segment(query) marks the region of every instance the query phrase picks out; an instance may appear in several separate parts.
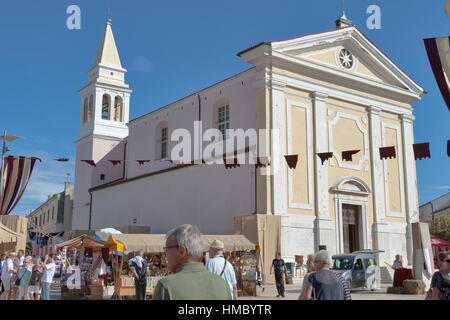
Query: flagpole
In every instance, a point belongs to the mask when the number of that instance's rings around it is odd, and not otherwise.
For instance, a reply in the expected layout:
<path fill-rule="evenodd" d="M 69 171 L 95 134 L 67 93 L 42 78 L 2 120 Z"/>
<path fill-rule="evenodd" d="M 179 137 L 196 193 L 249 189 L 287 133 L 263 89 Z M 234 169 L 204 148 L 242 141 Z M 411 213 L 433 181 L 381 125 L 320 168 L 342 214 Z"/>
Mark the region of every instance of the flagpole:
<path fill-rule="evenodd" d="M 1 159 L 0 178 L 0 204 L 2 203 L 3 199 L 3 166 L 5 150 L 5 146 L 6 130 L 4 130 L 4 134 L 2 138 L 2 154 Z M 1 213 L 1 207 L 0 209 L 0 215 Z"/>

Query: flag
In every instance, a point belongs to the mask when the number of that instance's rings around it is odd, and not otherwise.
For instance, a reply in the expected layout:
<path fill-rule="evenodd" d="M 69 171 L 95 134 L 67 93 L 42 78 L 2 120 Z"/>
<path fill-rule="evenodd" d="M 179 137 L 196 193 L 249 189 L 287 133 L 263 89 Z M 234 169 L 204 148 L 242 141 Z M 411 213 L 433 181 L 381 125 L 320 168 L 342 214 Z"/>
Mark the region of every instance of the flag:
<path fill-rule="evenodd" d="M 447 154 L 450 158 L 450 140 L 447 140 Z"/>
<path fill-rule="evenodd" d="M 225 169 L 236 168 L 236 167 L 240 167 L 240 165 L 237 158 L 232 159 L 228 159 L 224 158 L 223 161 L 224 161 Z"/>
<path fill-rule="evenodd" d="M 395 146 L 390 146 L 388 147 L 380 147 L 379 150 L 380 156 L 380 160 L 388 158 L 395 158 L 396 156 Z"/>
<path fill-rule="evenodd" d="M 424 39 L 425 46 L 430 64 L 433 72 L 434 76 L 444 100 L 450 112 L 450 54 L 449 49 L 450 37 L 441 37 L 439 38 L 432 38 Z"/>
<path fill-rule="evenodd" d="M 430 152 L 429 143 L 420 143 L 418 144 L 413 144 L 414 153 L 415 157 L 415 160 L 425 158 L 431 158 Z"/>
<path fill-rule="evenodd" d="M 348 151 L 343 151 L 342 154 L 342 159 L 345 161 L 352 161 L 352 155 L 357 153 L 361 150 L 350 150 Z"/>
<path fill-rule="evenodd" d="M 180 160 L 165 160 L 171 162 L 173 164 L 178 165 L 176 166 L 181 166 L 182 164 Z"/>
<path fill-rule="evenodd" d="M 327 152 L 325 153 L 317 153 L 317 154 L 321 160 L 322 164 L 323 165 L 326 160 L 330 159 L 333 155 L 333 153 L 331 152 Z"/>
<path fill-rule="evenodd" d="M 298 161 L 298 155 L 286 155 L 284 156 L 289 168 L 291 169 L 295 169 Z"/>
<path fill-rule="evenodd" d="M 113 164 L 113 166 L 114 166 L 121 163 L 121 160 L 107 160 Z"/>
<path fill-rule="evenodd" d="M 255 168 L 265 167 L 269 165 L 270 165 L 270 163 L 268 157 L 257 157 L 256 160 Z"/>
<path fill-rule="evenodd" d="M 3 189 L 3 194 L 0 194 L 0 215 L 8 215 L 15 207 L 21 198 L 26 188 L 29 181 L 36 161 L 39 160 L 41 163 L 41 159 L 34 157 L 8 156 L 3 159 L 3 182 Z"/>
<path fill-rule="evenodd" d="M 92 160 L 79 160 L 86 163 L 92 166 L 96 167 L 96 165 L 94 161 Z"/>

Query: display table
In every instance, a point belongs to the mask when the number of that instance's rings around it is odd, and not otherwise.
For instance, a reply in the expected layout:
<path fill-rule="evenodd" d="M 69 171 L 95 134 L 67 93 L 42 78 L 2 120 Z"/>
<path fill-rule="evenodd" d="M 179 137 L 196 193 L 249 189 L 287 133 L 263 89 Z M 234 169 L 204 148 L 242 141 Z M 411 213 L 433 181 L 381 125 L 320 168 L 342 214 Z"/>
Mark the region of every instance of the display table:
<path fill-rule="evenodd" d="M 402 268 L 398 268 L 400 269 L 396 269 L 394 273 L 393 286 L 396 287 L 400 287 L 403 285 L 403 281 L 405 280 L 409 280 L 413 279 L 413 276 L 412 269 Z"/>

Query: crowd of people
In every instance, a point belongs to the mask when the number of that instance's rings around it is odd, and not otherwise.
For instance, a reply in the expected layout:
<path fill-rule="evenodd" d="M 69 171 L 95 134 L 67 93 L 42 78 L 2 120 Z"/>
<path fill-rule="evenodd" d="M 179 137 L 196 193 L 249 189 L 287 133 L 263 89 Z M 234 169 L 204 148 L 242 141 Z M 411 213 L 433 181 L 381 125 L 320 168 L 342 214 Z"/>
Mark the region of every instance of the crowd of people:
<path fill-rule="evenodd" d="M 55 272 L 56 266 L 54 262 L 55 258 L 54 254 L 46 255 L 43 260 L 39 257 L 25 256 L 24 251 L 20 249 L 17 253 L 13 252 L 2 254 L 0 258 L 0 300 L 50 300 L 50 288 Z"/>
<path fill-rule="evenodd" d="M 198 228 L 192 225 L 186 224 L 167 232 L 164 250 L 168 268 L 170 274 L 160 279 L 153 294 L 153 300 L 230 300 L 237 299 L 237 284 L 235 270 L 231 264 L 224 256 L 224 244 L 219 240 L 214 240 L 209 246 L 209 259 L 204 266 L 202 262 L 203 254 L 203 245 L 202 236 Z M 16 253 L 2 254 L 0 258 L 1 300 L 50 300 L 50 288 L 56 268 L 54 254 L 46 255 L 43 261 L 38 257 L 24 256 L 23 249 Z M 307 270 L 298 300 L 351 300 L 350 288 L 341 275 L 330 269 L 331 261 L 329 253 L 325 250 L 321 250 L 315 254 L 308 255 L 306 265 Z M 439 253 L 439 271 L 434 273 L 427 298 L 435 300 L 448 300 L 450 296 L 450 251 Z M 146 292 L 146 279 L 150 274 L 148 262 L 143 258 L 144 251 L 139 251 L 135 258 L 129 260 L 129 266 L 135 278 L 136 296 L 138 300 L 144 300 Z M 284 297 L 284 283 L 283 276 L 288 276 L 286 265 L 278 251 L 271 265 L 270 274 L 274 273 L 278 293 L 277 297 Z M 391 268 L 399 268 L 403 266 L 401 256 L 398 255 Z M 257 269 L 256 281 L 263 290 L 261 274 L 261 270 Z"/>

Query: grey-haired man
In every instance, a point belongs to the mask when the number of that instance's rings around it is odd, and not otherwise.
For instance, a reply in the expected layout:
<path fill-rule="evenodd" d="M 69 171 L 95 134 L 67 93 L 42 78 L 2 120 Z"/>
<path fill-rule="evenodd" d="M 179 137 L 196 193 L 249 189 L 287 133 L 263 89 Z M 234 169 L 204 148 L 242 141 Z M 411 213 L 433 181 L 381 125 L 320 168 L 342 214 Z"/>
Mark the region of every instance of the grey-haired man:
<path fill-rule="evenodd" d="M 153 300 L 231 300 L 231 295 L 227 283 L 220 277 L 206 270 L 201 261 L 203 254 L 203 243 L 200 231 L 194 226 L 186 224 L 168 232 L 167 235 L 165 251 L 167 258 L 169 271 L 176 274 L 167 276 L 159 280 L 153 296 Z"/>

